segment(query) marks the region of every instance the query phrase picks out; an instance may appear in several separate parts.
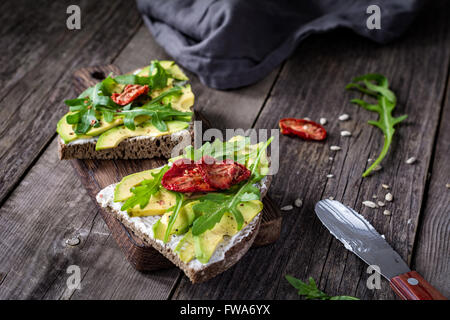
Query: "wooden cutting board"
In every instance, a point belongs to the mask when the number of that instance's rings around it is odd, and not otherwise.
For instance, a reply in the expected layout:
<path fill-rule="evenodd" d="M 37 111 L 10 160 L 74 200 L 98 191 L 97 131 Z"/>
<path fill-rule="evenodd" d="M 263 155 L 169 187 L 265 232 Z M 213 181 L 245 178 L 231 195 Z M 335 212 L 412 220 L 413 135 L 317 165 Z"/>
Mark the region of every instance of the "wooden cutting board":
<path fill-rule="evenodd" d="M 167 161 L 166 159 L 156 158 L 157 159 L 137 160 L 70 160 L 73 167 L 80 178 L 82 183 L 95 203 L 97 204 L 95 197 L 99 191 L 109 185 L 120 181 L 123 177 L 133 173 L 158 167 L 164 165 Z M 115 240 L 124 253 L 129 262 L 139 271 L 152 271 L 160 269 L 172 267 L 174 265 L 156 250 L 146 244 L 136 236 L 120 222 L 109 214 L 99 206 L 100 212 L 102 217 L 109 228 Z M 258 234 L 252 246 L 260 246 L 270 244 L 277 240 L 280 234 L 282 218 L 279 209 L 275 206 L 270 198 L 267 195 L 263 200 L 264 207 L 262 220 Z M 121 74 L 120 70 L 114 65 L 107 65 L 80 69 L 74 73 L 73 81 L 77 95 L 87 88 L 94 85 L 99 81 L 103 79 L 111 72 L 116 75 Z M 203 128 L 207 128 L 211 126 L 205 118 L 200 114 L 196 112 L 196 118 L 203 121 Z"/>

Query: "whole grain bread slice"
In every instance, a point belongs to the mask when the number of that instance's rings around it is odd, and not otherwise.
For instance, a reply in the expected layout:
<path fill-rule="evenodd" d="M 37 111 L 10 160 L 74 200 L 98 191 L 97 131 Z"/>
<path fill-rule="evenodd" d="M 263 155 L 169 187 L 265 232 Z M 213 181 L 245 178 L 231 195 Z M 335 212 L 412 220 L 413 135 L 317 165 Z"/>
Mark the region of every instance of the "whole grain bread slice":
<path fill-rule="evenodd" d="M 94 139 L 80 143 L 73 143 L 65 144 L 60 138 L 58 141 L 58 152 L 60 160 L 77 159 L 149 159 L 159 157 L 170 158 L 179 155 L 171 155 L 174 148 L 181 151 L 193 141 L 193 119 L 190 123 L 189 128 L 169 135 L 165 135 L 154 137 L 141 136 L 128 138 L 119 143 L 117 147 L 109 149 L 100 150 L 96 150 L 96 140 Z"/>
<path fill-rule="evenodd" d="M 253 244 L 259 229 L 262 217 L 260 212 L 249 224 L 230 239 L 222 244 L 222 248 L 224 248 L 223 255 L 218 254 L 218 258 L 213 258 L 219 249 L 218 248 L 208 264 L 201 265 L 198 261 L 197 264 L 191 262 L 187 263 L 181 261 L 177 255 L 170 246 L 164 244 L 160 241 L 153 238 L 147 232 L 143 232 L 138 223 L 123 212 L 117 210 L 108 205 L 103 204 L 103 209 L 111 214 L 143 241 L 157 250 L 183 271 L 192 283 L 197 283 L 204 282 L 227 270 L 241 259 Z M 272 176 L 266 176 L 260 184 L 261 200 L 265 195 L 270 185 Z M 101 191 L 97 196 L 97 202 L 102 203 L 100 195 L 108 188 L 114 188 L 115 185 L 111 185 Z"/>

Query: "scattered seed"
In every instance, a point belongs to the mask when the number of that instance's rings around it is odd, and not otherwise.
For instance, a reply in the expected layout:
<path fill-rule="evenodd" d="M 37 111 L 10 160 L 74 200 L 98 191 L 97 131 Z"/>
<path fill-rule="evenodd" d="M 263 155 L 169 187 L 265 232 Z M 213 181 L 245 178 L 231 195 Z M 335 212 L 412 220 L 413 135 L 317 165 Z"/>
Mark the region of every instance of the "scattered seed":
<path fill-rule="evenodd" d="M 327 124 L 327 119 L 325 118 L 320 118 L 319 122 L 322 126 L 323 125 Z"/>
<path fill-rule="evenodd" d="M 391 212 L 388 210 L 384 210 L 383 213 L 384 215 L 389 216 L 391 215 Z"/>
<path fill-rule="evenodd" d="M 377 206 L 374 202 L 370 201 L 364 201 L 361 203 L 365 206 L 372 208 L 377 208 Z"/>
<path fill-rule="evenodd" d="M 377 202 L 378 206 L 382 207 L 385 206 L 385 203 L 381 201 L 379 201 Z"/>
<path fill-rule="evenodd" d="M 333 146 L 335 145 L 331 146 L 330 145 L 330 150 L 333 151 L 337 151 L 341 150 L 341 147 L 337 146 Z"/>
<path fill-rule="evenodd" d="M 407 162 L 405 163 L 410 164 L 414 164 L 412 163 L 416 162 L 417 159 L 415 157 L 411 157 L 405 161 Z"/>
<path fill-rule="evenodd" d="M 331 196 L 327 199 L 331 200 L 334 200 L 334 197 Z"/>
<path fill-rule="evenodd" d="M 411 224 L 412 220 L 413 219 L 408 219 L 407 224 Z"/>
<path fill-rule="evenodd" d="M 303 201 L 299 198 L 297 199 L 296 199 L 294 204 L 295 204 L 296 207 L 301 207 L 303 205 Z"/>
<path fill-rule="evenodd" d="M 384 234 L 380 236 L 383 237 L 381 238 L 385 239 L 385 235 Z"/>
<path fill-rule="evenodd" d="M 374 194 L 372 197 L 374 199 L 378 198 L 376 197 L 378 196 Z"/>
<path fill-rule="evenodd" d="M 378 164 L 378 165 L 375 166 L 373 170 L 376 171 L 378 171 L 382 169 L 382 166 Z"/>
<path fill-rule="evenodd" d="M 390 185 L 384 184 L 380 185 L 383 187 L 381 188 L 387 189 L 391 188 L 388 186 Z"/>
<path fill-rule="evenodd" d="M 340 115 L 338 119 L 341 121 L 345 121 L 349 119 L 350 118 L 348 114 L 344 114 Z"/>
<path fill-rule="evenodd" d="M 80 243 L 80 239 L 77 237 L 72 237 L 74 238 L 66 239 L 65 243 L 70 246 L 75 246 L 79 244 Z"/>
<path fill-rule="evenodd" d="M 391 193 L 387 193 L 385 196 L 385 200 L 391 202 L 393 199 L 393 195 Z"/>
<path fill-rule="evenodd" d="M 374 159 L 368 158 L 367 162 L 372 162 L 373 160 Z"/>
<path fill-rule="evenodd" d="M 327 174 L 326 178 L 327 177 L 328 178 L 332 178 L 335 176 L 332 174 Z"/>
<path fill-rule="evenodd" d="M 446 186 L 447 189 L 450 189 L 450 183 L 447 183 Z"/>
<path fill-rule="evenodd" d="M 335 159 L 333 157 L 329 157 L 329 161 L 333 161 Z"/>
<path fill-rule="evenodd" d="M 291 205 L 287 205 L 283 207 L 280 209 L 283 211 L 289 211 L 293 209 L 293 206 Z"/>
<path fill-rule="evenodd" d="M 350 131 L 344 131 L 346 130 L 340 132 L 341 136 L 346 137 L 351 136 L 352 135 Z"/>
<path fill-rule="evenodd" d="M 305 117 L 302 119 L 310 121 L 312 120 L 308 117 Z"/>

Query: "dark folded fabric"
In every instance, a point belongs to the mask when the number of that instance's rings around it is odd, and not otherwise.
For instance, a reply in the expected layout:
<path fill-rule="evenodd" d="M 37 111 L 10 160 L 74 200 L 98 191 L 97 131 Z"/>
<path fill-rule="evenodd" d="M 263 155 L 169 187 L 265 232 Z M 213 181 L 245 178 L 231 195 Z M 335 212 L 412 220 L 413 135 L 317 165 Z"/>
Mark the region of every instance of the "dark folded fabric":
<path fill-rule="evenodd" d="M 408 27 L 421 5 L 422 0 L 300 0 L 294 1 L 278 0 L 137 0 L 138 7 L 146 24 L 159 44 L 179 63 L 185 68 L 197 74 L 202 82 L 208 86 L 221 89 L 235 88 L 254 83 L 265 76 L 291 54 L 303 39 L 312 33 L 323 32 L 340 27 L 350 28 L 359 34 L 380 43 L 385 43 L 397 37 Z M 370 14 L 366 13 L 367 6 L 377 4 L 381 9 L 381 29 L 367 29 L 366 22 Z"/>

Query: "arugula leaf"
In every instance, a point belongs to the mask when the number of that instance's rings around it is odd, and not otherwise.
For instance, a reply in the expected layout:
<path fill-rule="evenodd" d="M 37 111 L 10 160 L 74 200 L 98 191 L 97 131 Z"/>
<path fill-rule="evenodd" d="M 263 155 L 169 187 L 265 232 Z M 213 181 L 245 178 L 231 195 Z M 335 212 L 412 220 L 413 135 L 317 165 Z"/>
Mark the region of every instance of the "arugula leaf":
<path fill-rule="evenodd" d="M 325 293 L 319 289 L 318 289 L 317 285 L 315 281 L 312 277 L 309 276 L 308 283 L 302 281 L 296 278 L 289 275 L 285 275 L 286 280 L 295 288 L 298 290 L 298 295 L 304 296 L 307 299 L 333 300 L 359 300 L 358 298 L 350 296 L 330 296 Z"/>
<path fill-rule="evenodd" d="M 166 71 L 161 65 L 158 60 L 154 60 L 151 62 L 150 71 L 149 84 L 152 89 L 153 90 L 157 89 L 161 89 L 167 86 L 167 81 L 170 76 Z"/>
<path fill-rule="evenodd" d="M 361 175 L 364 177 L 368 176 L 377 165 L 383 160 L 387 153 L 392 142 L 395 130 L 394 126 L 407 118 L 407 114 L 399 117 L 393 117 L 392 112 L 396 105 L 396 96 L 388 87 L 388 83 L 387 78 L 379 74 L 367 74 L 360 77 L 354 78 L 351 83 L 346 86 L 346 90 L 355 89 L 363 93 L 376 97 L 378 102 L 377 104 L 370 104 L 360 99 L 352 99 L 351 102 L 360 106 L 369 111 L 375 112 L 379 114 L 379 118 L 377 121 L 371 120 L 368 123 L 380 129 L 384 135 L 384 145 L 378 157 L 366 171 Z M 358 82 L 364 82 L 365 87 L 359 84 Z"/>
<path fill-rule="evenodd" d="M 172 229 L 174 224 L 183 205 L 184 199 L 184 198 L 183 194 L 177 192 L 175 193 L 176 197 L 176 203 L 174 209 L 173 207 L 173 212 L 170 216 L 168 223 L 168 224 L 164 237 L 164 243 L 167 243 L 168 240 Z"/>
<path fill-rule="evenodd" d="M 192 232 L 193 236 L 197 236 L 214 227 L 222 218 L 226 212 L 231 212 L 236 220 L 237 224 L 237 229 L 241 231 L 244 221 L 243 216 L 237 207 L 240 203 L 256 199 L 260 199 L 260 192 L 258 188 L 253 185 L 261 179 L 261 177 L 256 169 L 260 161 L 262 152 L 266 149 L 273 139 L 272 136 L 259 151 L 258 155 L 251 169 L 251 176 L 249 180 L 241 185 L 235 188 L 231 194 L 229 189 L 228 192 L 208 194 L 198 199 L 201 202 L 193 206 L 193 209 L 196 215 L 201 215 L 193 222 Z"/>
<path fill-rule="evenodd" d="M 133 208 L 138 204 L 142 210 L 149 202 L 151 196 L 159 192 L 162 187 L 161 184 L 161 180 L 165 172 L 170 168 L 166 164 L 159 172 L 155 173 L 151 173 L 154 179 L 148 179 L 144 180 L 138 185 L 130 189 L 133 194 L 134 195 L 125 201 L 121 208 L 124 211 Z"/>
<path fill-rule="evenodd" d="M 168 105 L 163 105 L 156 104 L 152 105 L 146 105 L 142 107 L 130 109 L 131 110 L 123 110 L 115 114 L 120 115 L 124 115 L 124 125 L 131 130 L 135 130 L 135 123 L 134 121 L 137 116 L 146 115 L 151 117 L 151 122 L 159 131 L 163 132 L 167 131 L 167 126 L 164 120 L 176 119 L 178 117 L 192 115 L 192 112 L 184 112 L 173 109 L 170 104 Z"/>

